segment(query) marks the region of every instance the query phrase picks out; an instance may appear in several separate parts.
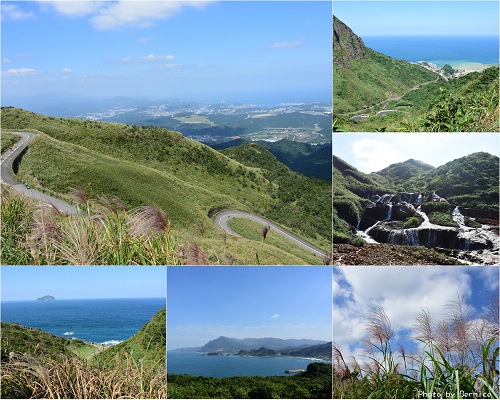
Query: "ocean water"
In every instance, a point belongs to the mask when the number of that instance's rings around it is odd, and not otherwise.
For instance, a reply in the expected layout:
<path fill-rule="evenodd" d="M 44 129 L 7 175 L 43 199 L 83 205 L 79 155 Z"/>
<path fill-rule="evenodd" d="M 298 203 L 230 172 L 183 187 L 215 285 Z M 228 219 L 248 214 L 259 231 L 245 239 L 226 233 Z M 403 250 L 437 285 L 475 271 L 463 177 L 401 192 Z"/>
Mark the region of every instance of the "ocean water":
<path fill-rule="evenodd" d="M 6 301 L 1 303 L 1 321 L 6 322 L 13 322 L 24 326 L 36 328 L 63 337 L 72 337 L 98 343 L 115 344 L 129 338 L 139 330 L 161 309 L 165 306 L 165 298 L 145 298 L 141 299 L 104 299 L 74 300 L 59 300 L 46 302 L 26 301 Z"/>
<path fill-rule="evenodd" d="M 367 36 L 363 38 L 365 45 L 377 51 L 397 59 L 402 59 L 411 62 L 424 61 L 431 62 L 440 67 L 447 63 L 456 68 L 463 64 L 475 63 L 486 64 L 499 62 L 499 36 Z"/>
<path fill-rule="evenodd" d="M 316 361 L 310 359 L 306 359 L 290 357 L 253 357 L 231 356 L 204 356 L 200 353 L 167 352 L 167 373 L 176 374 L 186 374 L 196 376 L 214 377 L 219 378 L 237 376 L 285 376 L 292 375 L 284 372 L 285 370 L 294 369 L 306 369 L 309 364 Z"/>

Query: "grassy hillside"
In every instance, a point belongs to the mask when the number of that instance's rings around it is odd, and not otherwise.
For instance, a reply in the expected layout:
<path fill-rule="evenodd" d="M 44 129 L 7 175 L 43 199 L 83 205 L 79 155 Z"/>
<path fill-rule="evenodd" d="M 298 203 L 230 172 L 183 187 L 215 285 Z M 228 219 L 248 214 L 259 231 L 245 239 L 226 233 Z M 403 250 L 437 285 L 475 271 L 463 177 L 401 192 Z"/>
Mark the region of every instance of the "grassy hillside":
<path fill-rule="evenodd" d="M 150 365 L 165 367 L 166 347 L 166 307 L 155 314 L 152 319 L 141 328 L 135 335 L 123 342 L 109 347 L 94 357 L 92 361 L 97 363 L 102 361 L 106 364 L 119 365 L 129 356 L 135 361 Z"/>
<path fill-rule="evenodd" d="M 363 109 L 365 106 L 369 107 L 392 97 L 401 96 L 416 85 L 437 79 L 437 75 L 423 67 L 414 65 L 402 60 L 397 60 L 373 50 L 365 46 L 365 55 L 364 59 L 353 60 L 350 69 L 333 66 L 333 111 L 335 115 Z"/>
<path fill-rule="evenodd" d="M 165 211 L 178 235 L 180 245 L 189 246 L 192 242 L 203 243 L 205 254 L 212 254 L 212 262 L 229 263 L 221 244 L 220 234 L 208 216 L 210 210 L 230 206 L 235 209 L 252 212 L 269 218 L 320 247 L 326 247 L 330 241 L 329 228 L 331 211 L 325 201 L 329 188 L 323 181 L 310 179 L 290 171 L 280 163 L 273 164 L 279 172 L 272 174 L 261 168 L 246 166 L 198 142 L 184 138 L 181 134 L 160 128 L 127 126 L 119 124 L 47 117 L 12 108 L 3 108 L 2 113 L 2 127 L 10 130 L 35 129 L 39 131 L 20 165 L 18 176 L 32 187 L 71 201 L 71 188 L 84 189 L 90 199 L 99 199 L 104 193 L 108 198 L 119 197 L 129 208 L 145 205 L 155 206 Z M 233 261 L 237 256 L 233 251 L 243 253 L 237 240 L 231 252 Z M 255 160 L 256 165 L 262 165 L 267 161 L 263 152 Z M 250 248 L 250 259 L 255 261 L 255 252 Z M 306 192 L 311 193 L 309 197 L 299 197 Z"/>
<path fill-rule="evenodd" d="M 256 144 L 266 149 L 275 156 L 278 161 L 284 164 L 293 171 L 298 172 L 306 176 L 324 179 L 331 180 L 331 144 L 316 146 L 305 143 L 288 140 L 281 140 L 276 142 L 256 141 L 251 143 Z M 213 149 L 222 150 L 232 147 L 238 147 L 246 142 L 242 139 L 237 139 L 226 142 L 215 144 L 209 144 Z"/>
<path fill-rule="evenodd" d="M 383 109 L 384 105 L 380 105 L 370 110 L 371 118 L 358 121 L 351 120 L 349 116 L 334 115 L 338 129 L 343 129 L 351 131 L 428 131 L 459 132 L 463 131 L 472 132 L 490 132 L 499 130 L 499 67 L 490 67 L 481 72 L 470 73 L 457 79 L 446 81 L 441 77 L 439 81 L 424 85 L 404 95 L 401 102 L 390 102 L 385 108 L 404 111 L 410 114 L 396 113 L 373 117 L 374 113 Z"/>
<path fill-rule="evenodd" d="M 93 362 L 98 356 L 89 357 L 96 347 L 78 340 L 64 339 L 39 330 L 22 327 L 16 324 L 2 323 L 1 352 L 1 380 L 2 398 L 58 398 L 87 399 L 100 398 L 104 399 L 121 398 L 166 398 L 165 339 L 165 318 L 163 309 L 163 318 L 157 316 L 157 323 L 152 322 L 131 338 L 137 347 L 130 347 L 136 351 L 136 360 L 129 357 L 122 357 L 120 363 Z M 163 335 L 158 335 L 159 324 L 163 321 Z M 151 360 L 159 360 L 154 365 Z"/>
<path fill-rule="evenodd" d="M 62 357 L 77 356 L 81 358 L 87 356 L 92 352 L 96 350 L 96 346 L 84 342 L 80 340 L 64 338 L 36 329 L 24 327 L 18 324 L 1 322 L 1 356 L 2 362 L 9 361 L 9 352 L 18 352 L 39 357 L 60 358 Z"/>
<path fill-rule="evenodd" d="M 1 137 L 0 135 L 1 141 L 1 154 L 2 154 L 9 149 L 15 144 L 19 141 L 19 136 L 11 133 L 5 132 L 1 132 Z"/>

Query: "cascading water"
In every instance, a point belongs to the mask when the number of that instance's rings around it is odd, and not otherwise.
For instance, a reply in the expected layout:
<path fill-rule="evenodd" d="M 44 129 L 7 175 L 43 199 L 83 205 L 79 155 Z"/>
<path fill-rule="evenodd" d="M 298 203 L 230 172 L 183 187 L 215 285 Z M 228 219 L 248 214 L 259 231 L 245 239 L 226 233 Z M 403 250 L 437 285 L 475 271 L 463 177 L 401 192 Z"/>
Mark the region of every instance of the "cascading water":
<path fill-rule="evenodd" d="M 465 226 L 465 217 L 461 213 L 458 206 L 456 206 L 454 210 L 452 212 L 452 219 L 461 226 Z"/>
<path fill-rule="evenodd" d="M 389 203 L 389 207 L 387 217 L 386 216 L 386 221 L 389 221 L 391 219 L 392 213 L 392 207 L 393 207 L 392 203 Z"/>

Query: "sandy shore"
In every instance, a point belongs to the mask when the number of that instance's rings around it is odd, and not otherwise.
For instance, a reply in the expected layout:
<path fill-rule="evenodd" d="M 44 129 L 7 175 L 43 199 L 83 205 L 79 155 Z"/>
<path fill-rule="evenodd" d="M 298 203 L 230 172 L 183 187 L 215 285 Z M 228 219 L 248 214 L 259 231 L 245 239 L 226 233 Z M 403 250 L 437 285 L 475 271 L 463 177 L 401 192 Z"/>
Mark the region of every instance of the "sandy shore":
<path fill-rule="evenodd" d="M 451 67 L 455 69 L 472 70 L 482 70 L 487 68 L 492 65 L 489 65 L 476 62 L 454 61 L 456 62 L 450 62 Z"/>

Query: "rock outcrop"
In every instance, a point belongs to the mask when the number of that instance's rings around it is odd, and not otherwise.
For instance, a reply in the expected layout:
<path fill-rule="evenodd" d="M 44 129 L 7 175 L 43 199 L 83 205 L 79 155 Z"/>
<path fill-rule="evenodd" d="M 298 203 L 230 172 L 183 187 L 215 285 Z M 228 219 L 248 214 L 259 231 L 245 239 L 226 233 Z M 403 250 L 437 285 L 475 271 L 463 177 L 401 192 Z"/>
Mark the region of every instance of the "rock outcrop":
<path fill-rule="evenodd" d="M 354 34 L 354 33 L 350 28 L 333 15 L 333 64 L 345 69 L 345 68 L 349 69 L 352 67 L 351 62 L 353 60 L 363 59 L 365 56 L 365 46 L 361 38 Z"/>

